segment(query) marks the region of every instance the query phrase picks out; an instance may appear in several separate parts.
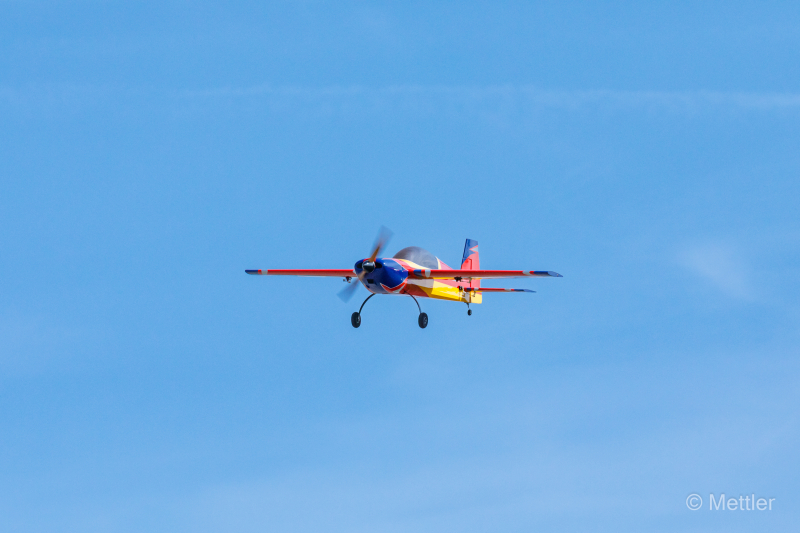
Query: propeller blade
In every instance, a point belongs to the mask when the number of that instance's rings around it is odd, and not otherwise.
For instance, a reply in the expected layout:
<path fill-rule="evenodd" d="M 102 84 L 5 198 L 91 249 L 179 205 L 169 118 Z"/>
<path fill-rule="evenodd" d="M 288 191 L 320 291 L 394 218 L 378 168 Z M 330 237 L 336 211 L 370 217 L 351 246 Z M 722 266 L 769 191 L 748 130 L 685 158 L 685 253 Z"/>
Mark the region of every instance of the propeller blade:
<path fill-rule="evenodd" d="M 378 255 L 385 247 L 391 238 L 393 234 L 389 229 L 382 225 L 373 245 L 372 252 L 369 259 L 364 261 L 374 262 Z M 357 277 L 353 277 L 349 284 L 345 288 L 338 292 L 338 297 L 344 302 L 348 302 L 355 293 L 357 289 L 361 284 Z"/>
<path fill-rule="evenodd" d="M 369 258 L 370 261 L 374 261 L 378 255 L 386 245 L 391 238 L 393 234 L 389 229 L 384 226 L 381 226 L 377 237 L 373 246 L 373 250 Z"/>
<path fill-rule="evenodd" d="M 354 278 L 345 288 L 338 292 L 338 297 L 344 302 L 348 302 L 352 297 L 355 293 L 360 283 L 358 279 Z"/>

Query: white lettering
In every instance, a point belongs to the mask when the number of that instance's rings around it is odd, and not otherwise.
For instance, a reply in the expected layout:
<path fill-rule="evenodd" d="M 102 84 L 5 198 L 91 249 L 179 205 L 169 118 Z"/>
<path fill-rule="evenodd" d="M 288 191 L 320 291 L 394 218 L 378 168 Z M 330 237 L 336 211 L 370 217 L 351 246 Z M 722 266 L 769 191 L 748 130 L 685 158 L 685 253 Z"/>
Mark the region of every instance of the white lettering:
<path fill-rule="evenodd" d="M 724 493 L 720 495 L 719 501 L 715 501 L 713 493 L 709 495 L 709 510 L 719 510 L 721 505 L 722 510 L 726 509 L 725 508 L 725 495 Z"/>
<path fill-rule="evenodd" d="M 709 493 L 709 510 L 750 511 L 757 510 L 762 511 L 767 510 L 772 511 L 776 498 L 757 498 L 755 494 L 744 496 L 740 496 L 737 498 L 726 498 L 725 494 L 721 493 L 717 499 L 713 493 Z M 687 500 L 690 509 L 695 510 L 700 507 L 692 507 Z"/>

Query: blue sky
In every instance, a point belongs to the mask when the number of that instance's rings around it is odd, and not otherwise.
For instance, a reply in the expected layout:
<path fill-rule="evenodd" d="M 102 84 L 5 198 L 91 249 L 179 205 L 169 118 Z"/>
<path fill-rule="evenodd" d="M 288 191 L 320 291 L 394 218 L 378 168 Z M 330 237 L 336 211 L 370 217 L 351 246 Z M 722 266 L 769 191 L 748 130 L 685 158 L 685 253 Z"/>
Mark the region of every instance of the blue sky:
<path fill-rule="evenodd" d="M 470 531 L 789 531 L 800 525 L 798 449 L 800 194 L 800 9 L 795 3 L 430 3 L 303 2 L 222 4 L 177 2 L 12 2 L 0 3 L 0 510 L 5 529 L 17 531 Z M 470 318 L 462 305 L 424 300 L 431 325 L 420 331 L 413 301 L 386 296 L 368 302 L 358 331 L 348 323 L 366 291 L 344 305 L 336 296 L 341 280 L 253 278 L 244 268 L 347 268 L 366 254 L 381 224 L 395 231 L 387 252 L 414 244 L 455 265 L 467 237 L 479 240 L 483 267 L 556 270 L 565 278 L 486 282 L 490 285 L 536 289 L 538 294 L 488 295 Z M 690 493 L 776 498 L 770 512 L 687 510 Z"/>

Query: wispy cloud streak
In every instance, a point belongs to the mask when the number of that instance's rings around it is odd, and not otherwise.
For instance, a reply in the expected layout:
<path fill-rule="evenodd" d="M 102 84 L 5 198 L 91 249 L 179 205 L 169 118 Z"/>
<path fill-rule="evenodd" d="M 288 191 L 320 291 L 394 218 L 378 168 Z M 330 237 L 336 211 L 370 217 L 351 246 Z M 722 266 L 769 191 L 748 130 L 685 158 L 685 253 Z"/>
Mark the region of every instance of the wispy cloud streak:
<path fill-rule="evenodd" d="M 301 86 L 276 86 L 266 84 L 246 87 L 223 87 L 186 91 L 182 94 L 189 97 L 266 97 L 325 98 L 377 97 L 387 99 L 418 98 L 446 98 L 458 100 L 515 99 L 526 100 L 540 105 L 558 107 L 576 107 L 600 103 L 634 106 L 651 105 L 677 107 L 713 106 L 749 108 L 766 110 L 784 108 L 800 108 L 800 93 L 763 93 L 700 91 L 623 91 L 602 90 L 572 91 L 547 90 L 533 86 L 522 85 L 460 86 L 434 85 L 397 85 L 381 87 L 372 87 L 359 85 L 315 87 Z"/>
<path fill-rule="evenodd" d="M 34 104 L 67 105 L 72 101 L 125 98 L 162 98 L 193 101 L 209 99 L 252 99 L 278 103 L 304 102 L 355 103 L 359 105 L 413 104 L 422 105 L 515 105 L 547 108 L 580 109 L 589 107 L 608 106 L 624 109 L 655 108 L 680 112 L 710 109 L 735 109 L 778 112 L 800 110 L 800 93 L 693 91 L 550 90 L 530 85 L 432 85 L 416 84 L 381 86 L 353 85 L 310 86 L 290 85 L 275 85 L 266 83 L 252 86 L 225 86 L 200 89 L 183 89 L 173 90 L 154 87 L 134 87 L 102 85 L 47 84 L 18 86 L 0 85 L 0 103 L 7 105 Z"/>
<path fill-rule="evenodd" d="M 754 300 L 754 292 L 749 281 L 751 275 L 748 266 L 731 247 L 716 244 L 692 247 L 684 250 L 679 254 L 678 262 L 693 273 L 713 286 L 727 296 L 731 298 L 748 301 Z"/>

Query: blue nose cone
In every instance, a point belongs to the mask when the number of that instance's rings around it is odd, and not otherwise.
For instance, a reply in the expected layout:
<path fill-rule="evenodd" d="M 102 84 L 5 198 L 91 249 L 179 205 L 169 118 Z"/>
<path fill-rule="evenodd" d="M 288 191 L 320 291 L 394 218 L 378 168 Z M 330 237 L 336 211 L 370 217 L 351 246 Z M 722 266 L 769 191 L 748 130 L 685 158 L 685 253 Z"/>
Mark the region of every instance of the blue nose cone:
<path fill-rule="evenodd" d="M 401 287 L 408 275 L 407 271 L 394 261 L 389 259 L 376 259 L 374 263 L 374 268 L 370 271 L 363 264 L 369 260 L 363 260 L 356 263 L 354 267 L 357 275 L 367 289 L 374 293 L 383 294 L 388 294 Z"/>

